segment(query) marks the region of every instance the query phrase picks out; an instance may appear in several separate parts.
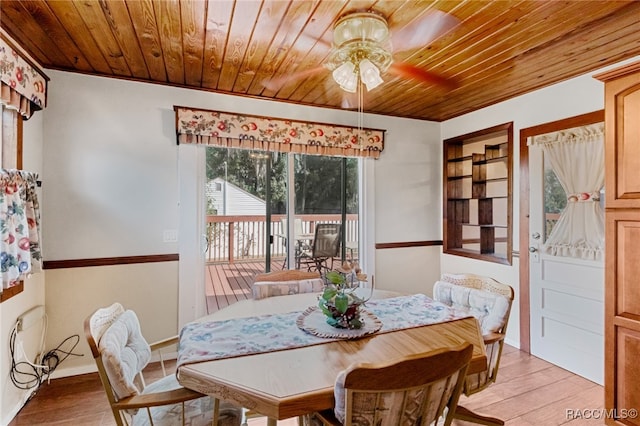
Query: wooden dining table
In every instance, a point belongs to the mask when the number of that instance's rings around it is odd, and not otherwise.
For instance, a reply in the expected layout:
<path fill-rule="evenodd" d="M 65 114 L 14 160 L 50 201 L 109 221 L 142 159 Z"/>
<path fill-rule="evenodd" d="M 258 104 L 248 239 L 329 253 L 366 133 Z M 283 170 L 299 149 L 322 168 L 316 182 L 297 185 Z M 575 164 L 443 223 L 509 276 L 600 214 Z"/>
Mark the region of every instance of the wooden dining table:
<path fill-rule="evenodd" d="M 185 387 L 231 402 L 268 417 L 270 426 L 279 420 L 334 408 L 334 383 L 339 372 L 356 362 L 380 363 L 418 353 L 422 353 L 467 342 L 473 344 L 473 355 L 468 371 L 469 375 L 486 370 L 487 364 L 485 349 L 477 320 L 470 317 L 445 322 L 381 333 L 376 333 L 359 339 L 345 340 L 331 340 L 321 344 L 231 357 L 181 365 L 178 370 L 178 381 Z M 298 294 L 255 300 L 244 300 L 200 319 L 200 321 L 218 321 L 272 314 L 300 311 L 317 303 L 317 294 Z M 372 299 L 393 297 L 398 293 L 375 290 Z"/>

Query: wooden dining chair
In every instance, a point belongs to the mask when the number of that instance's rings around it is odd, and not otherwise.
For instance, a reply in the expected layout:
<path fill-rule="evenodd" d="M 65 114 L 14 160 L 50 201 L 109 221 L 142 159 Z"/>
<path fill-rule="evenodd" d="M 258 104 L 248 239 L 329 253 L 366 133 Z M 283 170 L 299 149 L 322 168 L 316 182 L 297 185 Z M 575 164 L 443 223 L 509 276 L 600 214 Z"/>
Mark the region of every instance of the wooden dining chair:
<path fill-rule="evenodd" d="M 253 298 L 257 300 L 268 297 L 305 293 L 320 292 L 324 289 L 324 282 L 318 272 L 312 272 L 296 270 L 284 270 L 272 272 L 257 274 L 252 285 L 252 290 Z"/>
<path fill-rule="evenodd" d="M 472 274 L 456 274 L 444 273 L 440 281 L 435 282 L 433 290 L 434 299 L 452 307 L 460 312 L 472 315 L 478 319 L 484 342 L 487 356 L 487 370 L 467 376 L 463 390 L 464 394 L 468 396 L 481 391 L 496 381 L 508 323 L 510 312 L 514 297 L 514 291 L 512 287 L 488 277 Z M 495 418 L 475 415 L 471 418 L 463 408 L 456 415 L 457 419 L 488 425 L 501 425 L 505 422 Z M 477 420 L 483 418 L 482 422 Z"/>
<path fill-rule="evenodd" d="M 441 349 L 427 353 L 417 354 L 402 359 L 380 364 L 356 364 L 349 367 L 338 375 L 334 386 L 335 409 L 322 411 L 311 416 L 311 422 L 326 425 L 427 425 L 443 420 L 444 425 L 451 424 L 463 385 L 466 372 L 472 356 L 473 346 L 467 342 L 457 347 Z"/>
<path fill-rule="evenodd" d="M 138 318 L 133 311 L 124 309 L 121 304 L 115 303 L 108 307 L 99 309 L 87 318 L 84 323 L 85 334 L 117 425 L 162 425 L 171 426 L 183 424 L 198 425 L 211 424 L 215 426 L 236 426 L 241 424 L 241 409 L 208 396 L 182 387 L 177 381 L 175 374 L 167 374 L 162 355 L 161 349 L 169 347 L 173 348 L 178 340 L 178 335 L 149 345 L 142 335 Z M 152 352 L 159 352 L 159 357 L 164 377 L 151 383 L 146 383 L 142 371 L 151 359 Z"/>
<path fill-rule="evenodd" d="M 320 273 L 333 268 L 333 259 L 340 257 L 340 249 L 342 225 L 338 223 L 319 223 L 315 227 L 314 239 L 310 247 L 300 253 L 299 264 L 307 266 L 308 272 L 314 269 Z"/>
<path fill-rule="evenodd" d="M 324 282 L 318 272 L 312 272 L 296 270 L 283 270 L 272 272 L 257 274 L 252 285 L 252 293 L 255 300 L 271 297 L 305 293 L 320 293 L 324 287 Z M 246 426 L 248 419 L 263 416 L 250 410 L 244 410 L 243 426 Z M 299 425 L 304 426 L 304 417 L 299 417 Z"/>

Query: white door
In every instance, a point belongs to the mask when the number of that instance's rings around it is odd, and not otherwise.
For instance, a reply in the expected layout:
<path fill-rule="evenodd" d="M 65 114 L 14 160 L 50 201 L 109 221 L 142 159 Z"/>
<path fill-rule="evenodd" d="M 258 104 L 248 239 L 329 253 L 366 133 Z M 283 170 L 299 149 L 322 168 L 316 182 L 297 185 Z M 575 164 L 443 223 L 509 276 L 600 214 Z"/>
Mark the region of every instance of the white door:
<path fill-rule="evenodd" d="M 530 206 L 529 254 L 530 266 L 530 349 L 532 354 L 595 382 L 603 385 L 604 363 L 604 269 L 603 262 L 556 256 L 544 253 L 542 247 L 561 209 L 567 197 L 548 163 L 544 161 L 542 149 L 536 146 L 529 146 Z"/>

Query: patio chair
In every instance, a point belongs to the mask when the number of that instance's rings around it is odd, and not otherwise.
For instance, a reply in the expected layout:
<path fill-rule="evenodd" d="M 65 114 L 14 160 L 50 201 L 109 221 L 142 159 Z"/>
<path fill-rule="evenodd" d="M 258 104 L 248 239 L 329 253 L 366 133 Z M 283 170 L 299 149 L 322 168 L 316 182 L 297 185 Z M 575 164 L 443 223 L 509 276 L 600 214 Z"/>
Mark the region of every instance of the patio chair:
<path fill-rule="evenodd" d="M 451 424 L 462 388 L 467 369 L 472 356 L 473 346 L 467 342 L 457 347 L 441 349 L 427 353 L 418 354 L 399 360 L 377 365 L 367 364 L 354 364 L 338 375 L 334 386 L 335 404 L 334 410 L 327 410 L 311 415 L 311 422 L 326 425 L 419 425 L 431 425 L 444 418 L 444 425 Z"/>
<path fill-rule="evenodd" d="M 433 289 L 433 295 L 434 299 L 471 315 L 477 318 L 482 332 L 487 356 L 487 370 L 466 377 L 463 391 L 465 395 L 469 396 L 482 390 L 496 381 L 507 328 L 510 311 L 514 297 L 514 291 L 512 287 L 487 277 L 471 274 L 443 274 L 441 280 L 436 282 Z M 500 420 L 489 417 L 484 417 L 484 421 L 478 421 L 478 416 L 471 418 L 467 415 L 467 410 L 461 409 L 456 415 L 456 419 L 471 421 L 487 425 L 501 425 L 505 423 Z"/>
<path fill-rule="evenodd" d="M 149 345 L 141 334 L 139 320 L 132 310 L 125 310 L 121 304 L 115 303 L 109 307 L 98 309 L 84 321 L 85 335 L 98 369 L 99 374 L 117 425 L 148 425 L 211 424 L 221 426 L 236 426 L 241 424 L 241 409 L 228 403 L 221 403 L 217 400 L 206 395 L 184 388 L 177 382 L 175 374 L 167 375 L 162 354 L 159 354 L 164 377 L 152 383 L 145 383 L 142 371 L 151 359 L 151 353 L 167 347 L 174 347 L 178 340 L 177 336 Z"/>
<path fill-rule="evenodd" d="M 309 271 L 316 270 L 320 273 L 328 269 L 333 269 L 333 260 L 340 255 L 341 232 L 342 226 L 338 223 L 323 223 L 316 224 L 314 238 L 312 243 L 310 249 L 303 250 L 300 254 L 299 261 L 300 266 L 306 266 Z M 329 260 L 332 263 L 328 265 Z"/>
<path fill-rule="evenodd" d="M 281 218 L 281 226 L 282 232 L 279 236 L 283 239 L 283 245 L 286 251 L 288 240 L 288 220 L 285 218 Z M 303 235 L 303 224 L 301 218 L 294 218 L 294 236 Z M 295 237 L 294 239 L 296 243 L 295 250 L 295 255 L 296 261 L 299 256 L 301 244 Z M 283 262 L 282 269 L 285 269 L 287 266 L 287 256 L 285 253 L 285 258 Z"/>

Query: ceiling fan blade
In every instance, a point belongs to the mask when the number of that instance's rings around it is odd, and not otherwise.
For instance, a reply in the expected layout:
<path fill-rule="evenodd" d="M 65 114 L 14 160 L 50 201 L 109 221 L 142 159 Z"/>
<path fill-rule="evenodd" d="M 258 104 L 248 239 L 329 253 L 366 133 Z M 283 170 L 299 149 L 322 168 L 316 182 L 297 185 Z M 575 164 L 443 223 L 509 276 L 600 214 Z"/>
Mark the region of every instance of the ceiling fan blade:
<path fill-rule="evenodd" d="M 391 40 L 395 52 L 399 52 L 419 47 L 423 47 L 429 44 L 459 24 L 460 20 L 453 15 L 437 10 L 430 12 L 426 15 L 411 22 L 407 26 L 395 28 L 391 24 Z"/>
<path fill-rule="evenodd" d="M 409 64 L 402 62 L 393 62 L 387 71 L 401 77 L 424 83 L 439 85 L 451 90 L 456 88 L 458 86 L 458 82 L 454 79 L 444 77 Z"/>
<path fill-rule="evenodd" d="M 281 89 L 287 83 L 306 78 L 327 70 L 324 66 L 319 66 L 310 69 L 296 72 L 281 77 L 277 77 L 264 80 L 261 84 L 267 89 L 273 91 L 277 91 Z"/>
<path fill-rule="evenodd" d="M 317 45 L 318 45 L 327 50 L 328 50 L 333 46 L 331 41 L 324 38 L 317 37 L 303 33 L 299 33 L 298 37 L 296 42 L 298 46 L 297 47 L 302 51 L 308 51 L 312 49 Z"/>

